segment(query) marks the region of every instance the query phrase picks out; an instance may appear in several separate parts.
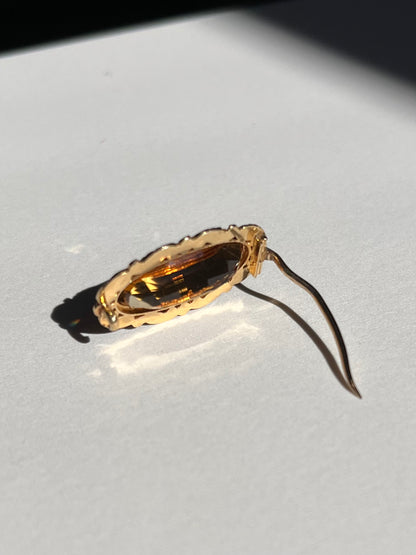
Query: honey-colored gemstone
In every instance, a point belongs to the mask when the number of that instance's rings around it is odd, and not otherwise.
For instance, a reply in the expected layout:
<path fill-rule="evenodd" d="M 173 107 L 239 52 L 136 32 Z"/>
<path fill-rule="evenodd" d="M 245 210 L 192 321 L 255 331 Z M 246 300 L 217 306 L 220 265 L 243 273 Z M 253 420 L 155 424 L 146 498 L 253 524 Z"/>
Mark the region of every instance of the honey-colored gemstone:
<path fill-rule="evenodd" d="M 119 303 L 126 308 L 131 309 L 135 312 L 145 312 L 162 308 L 185 302 L 195 297 L 210 291 L 229 281 L 237 269 L 240 261 L 245 259 L 247 247 L 240 243 L 226 243 L 194 251 L 165 262 L 152 271 L 145 274 L 128 286 L 119 297 Z"/>

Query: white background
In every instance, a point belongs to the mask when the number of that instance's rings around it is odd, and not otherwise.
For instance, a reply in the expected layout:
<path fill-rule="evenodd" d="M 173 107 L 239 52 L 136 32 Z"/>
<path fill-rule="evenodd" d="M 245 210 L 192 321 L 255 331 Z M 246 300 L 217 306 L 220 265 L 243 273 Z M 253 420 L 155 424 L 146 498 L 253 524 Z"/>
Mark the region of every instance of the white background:
<path fill-rule="evenodd" d="M 415 302 L 416 100 L 412 88 L 245 14 L 228 13 L 145 28 L 4 57 L 0 61 L 0 142 L 2 303 L 0 392 L 1 436 L 0 467 L 1 553 L 236 555 L 255 554 L 414 554 L 415 524 Z M 278 307 L 235 289 L 205 308 L 163 325 L 91 336 L 89 344 L 78 343 L 49 316 L 64 299 L 101 282 L 156 247 L 205 228 L 255 222 L 265 228 L 270 244 L 295 270 L 318 287 L 332 309 L 343 331 L 362 401 L 345 392 L 310 337 Z M 331 335 L 313 301 L 266 262 L 262 275 L 246 284 L 285 303 L 305 319 L 335 353 Z"/>

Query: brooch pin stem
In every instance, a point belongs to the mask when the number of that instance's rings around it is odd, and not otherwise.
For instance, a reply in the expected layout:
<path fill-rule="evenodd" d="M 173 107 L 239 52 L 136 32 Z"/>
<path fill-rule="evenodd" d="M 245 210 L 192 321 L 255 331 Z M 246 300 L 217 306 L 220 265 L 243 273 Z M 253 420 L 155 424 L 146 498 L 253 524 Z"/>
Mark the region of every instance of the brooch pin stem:
<path fill-rule="evenodd" d="M 274 262 L 281 271 L 285 275 L 296 284 L 300 286 L 312 296 L 326 319 L 328 324 L 335 339 L 342 364 L 345 376 L 352 391 L 358 398 L 362 397 L 354 381 L 351 373 L 347 351 L 340 329 L 331 311 L 321 295 L 314 286 L 298 275 L 290 269 L 278 253 L 267 247 L 266 259 Z"/>

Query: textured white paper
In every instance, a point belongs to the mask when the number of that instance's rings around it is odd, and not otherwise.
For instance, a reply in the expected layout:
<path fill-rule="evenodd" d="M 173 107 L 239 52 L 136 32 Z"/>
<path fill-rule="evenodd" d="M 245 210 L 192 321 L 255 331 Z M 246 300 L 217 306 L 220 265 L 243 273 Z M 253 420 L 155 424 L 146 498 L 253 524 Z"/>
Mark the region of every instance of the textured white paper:
<path fill-rule="evenodd" d="M 1 58 L 0 63 L 0 147 L 2 291 L 0 405 L 2 423 L 0 461 L 0 552 L 10 554 L 105 554 L 122 553 L 195 555 L 342 554 L 413 554 L 416 522 L 415 300 L 416 102 L 413 89 L 246 14 L 228 13 L 135 30 Z M 278 307 L 235 289 L 209 306 L 163 325 L 90 336 L 90 343 L 78 343 L 49 315 L 64 299 L 99 283 L 158 246 L 206 228 L 255 222 L 265 228 L 270 243 L 296 271 L 317 286 L 334 312 L 346 340 L 354 375 L 364 398 L 360 402 L 341 387 L 318 348 L 293 319 Z M 282 302 L 302 316 L 335 354 L 332 337 L 312 299 L 267 263 L 261 276 L 245 284 Z"/>

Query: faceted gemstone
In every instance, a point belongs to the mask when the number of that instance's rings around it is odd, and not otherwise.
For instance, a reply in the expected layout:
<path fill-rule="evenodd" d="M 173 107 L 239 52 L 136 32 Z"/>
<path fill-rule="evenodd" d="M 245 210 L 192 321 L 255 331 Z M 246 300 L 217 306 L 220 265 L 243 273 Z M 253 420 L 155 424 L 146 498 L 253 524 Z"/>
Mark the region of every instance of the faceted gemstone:
<path fill-rule="evenodd" d="M 120 296 L 119 303 L 136 312 L 145 312 L 162 308 L 168 308 L 173 305 L 181 303 L 212 290 L 229 281 L 237 269 L 239 262 L 245 258 L 247 247 L 240 243 L 226 243 L 194 251 L 167 261 L 153 270 L 141 276 L 127 287 Z"/>

